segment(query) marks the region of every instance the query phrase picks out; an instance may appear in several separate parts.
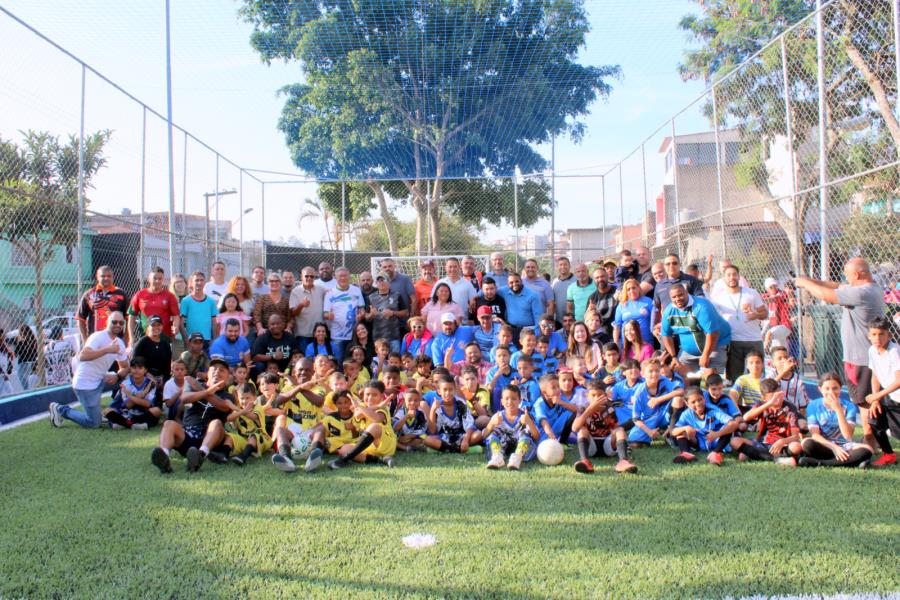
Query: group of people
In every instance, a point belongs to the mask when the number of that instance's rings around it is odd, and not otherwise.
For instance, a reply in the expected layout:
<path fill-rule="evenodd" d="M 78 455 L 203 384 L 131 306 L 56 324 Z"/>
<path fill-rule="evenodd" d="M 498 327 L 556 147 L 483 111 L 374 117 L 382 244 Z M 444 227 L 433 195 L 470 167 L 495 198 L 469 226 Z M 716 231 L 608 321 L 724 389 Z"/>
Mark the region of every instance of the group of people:
<path fill-rule="evenodd" d="M 327 262 L 292 273 L 255 268 L 250 277 L 227 277 L 224 263 L 213 264 L 209 281 L 202 272 L 172 277 L 168 290 L 161 269 L 149 273 L 146 287 L 130 298 L 114 285 L 111 268 L 99 268 L 97 285 L 84 295 L 80 315 L 85 339 L 74 365 L 72 386 L 83 410 L 51 403 L 50 422 L 59 427 L 67 419 L 86 427 L 146 429 L 163 423 L 151 461 L 162 473 L 172 472 L 172 450 L 186 458 L 187 471 L 197 471 L 205 461 L 242 465 L 269 452 L 275 469 L 315 471 L 330 454 L 329 468 L 343 468 L 354 462 L 393 465 L 397 451 L 485 452 L 488 468 L 520 469 L 547 439 L 578 448 L 577 472 L 592 472 L 594 457 L 615 457 L 616 472 L 636 472 L 633 450 L 659 440 L 675 448 L 674 462 L 693 462 L 700 451 L 717 466 L 729 452 L 741 460 L 767 460 L 802 466 L 885 466 L 897 462 L 888 434 L 900 438 L 900 350 L 892 338 L 882 293 L 863 258 L 847 261 L 844 285 L 802 277 L 789 282 L 813 298 L 841 306 L 844 373 L 824 373 L 811 399 L 802 381 L 797 344 L 792 342 L 797 294 L 786 294 L 773 279 L 760 294 L 742 277 L 738 266 L 723 258 L 717 279 L 687 274 L 674 253 L 653 264 L 648 248 L 637 248 L 593 269 L 559 257 L 554 280 L 540 275 L 537 260 L 527 260 L 521 272 L 506 267 L 502 254 L 494 253 L 486 271 L 478 271 L 473 257 L 444 259 L 442 279 L 433 260 L 421 261 L 418 281 L 400 272 L 392 259 L 382 260 L 376 273 L 352 274 Z M 100 395 L 112 385 L 114 401 L 103 409 Z M 854 441 L 855 425 L 863 425 L 862 441 Z"/>

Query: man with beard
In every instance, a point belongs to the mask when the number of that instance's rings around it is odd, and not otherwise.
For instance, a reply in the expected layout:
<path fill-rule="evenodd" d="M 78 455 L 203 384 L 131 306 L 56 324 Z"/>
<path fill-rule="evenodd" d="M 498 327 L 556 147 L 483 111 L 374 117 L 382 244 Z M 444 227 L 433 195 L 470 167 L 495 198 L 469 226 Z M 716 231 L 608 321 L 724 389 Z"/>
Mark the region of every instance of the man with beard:
<path fill-rule="evenodd" d="M 710 299 L 719 313 L 731 327 L 732 337 L 728 352 L 726 372 L 727 378 L 733 382 L 744 373 L 747 354 L 753 350 L 764 356 L 764 350 L 762 338 L 761 322 L 769 316 L 767 306 L 757 291 L 749 287 L 742 285 L 738 267 L 729 264 L 723 271 L 723 286 L 714 289 Z"/>
<path fill-rule="evenodd" d="M 663 310 L 661 332 L 663 346 L 670 356 L 677 356 L 677 362 L 686 367 L 691 373 L 702 369 L 704 376 L 724 372 L 727 361 L 727 348 L 731 340 L 731 329 L 727 322 L 720 316 L 711 302 L 705 298 L 690 295 L 684 285 L 677 283 L 670 287 L 670 304 Z M 679 339 L 680 353 L 675 347 L 675 336 Z"/>
<path fill-rule="evenodd" d="M 507 280 L 509 287 L 502 288 L 498 293 L 506 303 L 507 323 L 514 328 L 514 339 L 518 339 L 519 334 L 523 328 L 528 327 L 535 328 L 539 322 L 541 315 L 544 314 L 543 308 L 544 304 L 538 294 L 524 286 L 521 276 L 516 273 L 510 273 Z"/>
<path fill-rule="evenodd" d="M 607 271 L 603 268 L 596 268 L 592 274 L 596 291 L 588 298 L 588 311 L 593 311 L 599 317 L 600 323 L 598 329 L 591 332 L 593 336 L 599 333 L 604 343 L 612 340 L 612 332 L 616 308 L 618 304 L 615 294 L 615 289 L 610 285 Z"/>

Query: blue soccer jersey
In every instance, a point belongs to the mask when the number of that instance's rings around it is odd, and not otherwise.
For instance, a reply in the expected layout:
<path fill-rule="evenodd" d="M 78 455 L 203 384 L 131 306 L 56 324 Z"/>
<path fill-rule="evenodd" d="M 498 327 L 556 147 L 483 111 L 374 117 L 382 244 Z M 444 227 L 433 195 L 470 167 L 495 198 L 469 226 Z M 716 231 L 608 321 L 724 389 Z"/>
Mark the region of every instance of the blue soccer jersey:
<path fill-rule="evenodd" d="M 518 378 L 519 374 L 513 369 L 507 374 L 500 374 L 497 378 L 495 382 L 491 397 L 492 413 L 496 412 L 502 409 L 501 401 L 503 388 L 509 385 L 512 380 Z M 485 376 L 485 385 L 489 384 L 493 379 L 497 372 L 499 367 L 495 365 L 489 369 Z"/>
<path fill-rule="evenodd" d="M 642 379 L 638 379 L 633 386 L 629 386 L 627 380 L 623 379 L 612 386 L 609 394 L 619 423 L 626 423 L 631 420 L 633 415 L 634 397 L 635 392 L 642 383 Z"/>
<path fill-rule="evenodd" d="M 543 429 L 543 421 L 549 423 L 551 429 L 558 438 L 561 435 L 567 421 L 575 416 L 573 412 L 558 404 L 551 405 L 542 397 L 535 402 L 533 409 L 534 419 L 540 431 L 540 442 L 548 438 L 547 434 Z M 565 439 L 560 441 L 565 444 Z"/>
<path fill-rule="evenodd" d="M 692 427 L 697 433 L 697 437 L 704 437 L 711 433 L 716 432 L 727 426 L 732 419 L 729 415 L 717 408 L 711 407 L 707 407 L 705 414 L 701 417 L 689 408 L 683 411 L 674 427 Z"/>
<path fill-rule="evenodd" d="M 807 407 L 806 416 L 808 427 L 816 426 L 819 428 L 821 435 L 830 441 L 837 443 L 846 443 L 853 440 L 846 440 L 840 429 L 837 413 L 826 406 L 824 400 L 820 398 L 811 402 Z M 855 426 L 858 415 L 858 408 L 848 401 L 841 399 L 841 405 L 843 406 L 846 420 L 851 426 Z"/>
<path fill-rule="evenodd" d="M 521 394 L 521 408 L 533 416 L 534 416 L 533 408 L 535 404 L 541 396 L 540 388 L 537 380 L 532 377 L 526 381 L 518 383 Z"/>
<path fill-rule="evenodd" d="M 708 407 L 718 409 L 733 418 L 741 415 L 742 413 L 729 396 L 724 395 L 715 400 L 711 398 L 707 390 L 704 394 L 706 401 Z"/>
<path fill-rule="evenodd" d="M 651 397 L 656 397 L 668 394 L 675 390 L 677 386 L 670 379 L 660 376 L 656 393 L 652 395 L 648 389 L 646 382 L 639 383 L 633 394 L 633 404 L 632 419 L 636 421 L 641 419 L 649 428 L 658 428 L 668 423 L 667 414 L 671 401 L 667 401 L 652 408 L 648 404 Z"/>

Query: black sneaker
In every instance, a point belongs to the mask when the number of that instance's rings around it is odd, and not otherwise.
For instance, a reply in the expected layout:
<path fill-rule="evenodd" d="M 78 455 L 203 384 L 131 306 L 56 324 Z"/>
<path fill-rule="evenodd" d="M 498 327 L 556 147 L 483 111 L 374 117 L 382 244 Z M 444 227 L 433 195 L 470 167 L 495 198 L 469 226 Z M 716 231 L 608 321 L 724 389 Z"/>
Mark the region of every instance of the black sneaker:
<path fill-rule="evenodd" d="M 231 461 L 235 464 L 239 466 L 244 466 L 245 464 L 245 460 L 243 456 L 241 455 L 236 455 L 231 457 Z"/>
<path fill-rule="evenodd" d="M 819 460 L 811 457 L 804 456 L 800 457 L 797 464 L 802 467 L 816 467 L 820 466 Z"/>
<path fill-rule="evenodd" d="M 151 463 L 158 468 L 162 474 L 168 474 L 173 472 L 173 471 L 169 457 L 160 446 L 153 449 L 151 456 Z"/>
<path fill-rule="evenodd" d="M 383 464 L 389 468 L 394 468 L 395 466 L 395 462 L 393 457 L 392 456 L 388 456 L 386 457 L 382 457 L 381 460 L 382 464 Z"/>
<path fill-rule="evenodd" d="M 186 467 L 187 472 L 198 472 L 205 459 L 204 455 L 200 452 L 198 448 L 192 447 L 187 450 L 186 455 L 187 464 Z"/>
<path fill-rule="evenodd" d="M 210 461 L 216 464 L 227 464 L 229 460 L 225 454 L 215 451 L 210 451 L 207 456 Z"/>
<path fill-rule="evenodd" d="M 348 466 L 349 462 L 343 459 L 336 459 L 328 462 L 328 467 L 333 470 L 340 469 Z"/>

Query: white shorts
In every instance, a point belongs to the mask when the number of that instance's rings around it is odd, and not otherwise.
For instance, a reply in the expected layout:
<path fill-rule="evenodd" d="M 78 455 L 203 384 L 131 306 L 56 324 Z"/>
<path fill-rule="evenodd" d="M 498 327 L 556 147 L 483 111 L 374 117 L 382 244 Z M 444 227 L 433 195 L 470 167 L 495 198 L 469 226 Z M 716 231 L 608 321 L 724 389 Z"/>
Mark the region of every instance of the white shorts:
<path fill-rule="evenodd" d="M 617 455 L 616 451 L 613 447 L 613 438 L 611 435 L 603 438 L 590 438 L 589 455 L 593 457 L 598 455 L 601 448 L 596 444 L 602 441 L 602 449 L 603 455 L 607 457 Z"/>
<path fill-rule="evenodd" d="M 311 441 L 313 436 L 314 430 L 312 429 L 304 431 L 299 423 L 291 421 L 287 426 L 287 430 L 294 436 L 304 436 Z"/>

